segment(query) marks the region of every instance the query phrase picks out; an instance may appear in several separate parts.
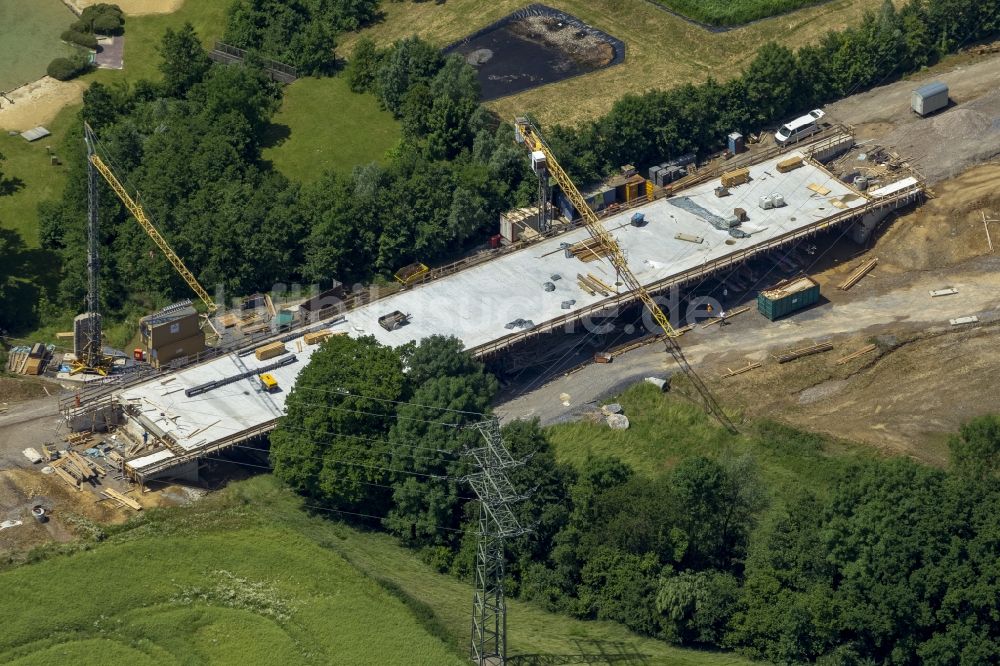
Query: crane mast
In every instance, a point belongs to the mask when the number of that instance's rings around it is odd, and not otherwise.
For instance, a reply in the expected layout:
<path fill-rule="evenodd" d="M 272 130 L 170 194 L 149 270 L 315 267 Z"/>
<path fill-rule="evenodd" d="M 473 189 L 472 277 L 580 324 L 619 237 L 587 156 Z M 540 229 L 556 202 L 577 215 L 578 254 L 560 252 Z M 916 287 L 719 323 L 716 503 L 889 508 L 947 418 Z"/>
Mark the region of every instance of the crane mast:
<path fill-rule="evenodd" d="M 729 431 L 735 433 L 737 429 L 718 403 L 708 388 L 687 361 L 677 340 L 679 334 L 670 323 L 669 319 L 654 299 L 631 271 L 624 252 L 610 232 L 606 229 L 567 174 L 561 167 L 536 127 L 527 118 L 517 118 L 514 124 L 517 141 L 524 143 L 532 152 L 543 152 L 547 169 L 555 179 L 563 192 L 581 215 L 584 224 L 592 238 L 599 244 L 630 292 L 635 294 L 651 314 L 656 322 L 664 331 L 666 349 L 702 397 L 705 409 Z"/>

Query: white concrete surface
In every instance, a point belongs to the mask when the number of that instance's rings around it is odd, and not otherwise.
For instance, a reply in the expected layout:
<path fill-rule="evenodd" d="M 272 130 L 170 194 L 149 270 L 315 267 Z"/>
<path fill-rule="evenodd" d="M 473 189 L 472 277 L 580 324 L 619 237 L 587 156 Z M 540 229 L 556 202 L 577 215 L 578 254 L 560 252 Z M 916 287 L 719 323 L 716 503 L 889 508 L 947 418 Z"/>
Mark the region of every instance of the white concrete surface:
<path fill-rule="evenodd" d="M 617 278 L 608 261 L 585 262 L 565 256 L 559 244 L 578 242 L 588 237 L 587 229 L 581 228 L 488 262 L 349 311 L 344 321 L 330 328 L 354 336 L 371 335 L 384 344 L 397 346 L 435 334 L 457 336 L 470 350 L 518 331 L 505 328 L 506 323 L 522 317 L 539 325 L 567 314 L 561 307 L 562 301 L 575 300 L 574 310 L 598 304 L 606 297 L 588 294 L 578 287 L 576 275 L 591 273 L 612 286 Z M 731 189 L 732 195 L 720 199 L 714 195 L 715 179 L 681 193 L 722 218 L 731 216 L 735 207 L 745 208 L 750 219 L 741 226 L 751 237 L 739 240 L 664 199 L 603 220 L 626 253 L 632 270 L 643 285 L 651 285 L 679 273 L 812 224 L 840 212 L 830 201 L 839 198 L 851 209 L 868 202 L 825 171 L 808 164 L 783 175 L 776 170 L 776 163 L 791 156 L 787 154 L 751 167 L 751 182 Z M 294 364 L 272 371 L 282 390 L 272 395 L 259 391 L 255 376 L 188 399 L 183 389 L 243 372 L 233 354 L 176 372 L 166 384 L 160 379 L 132 387 L 119 394 L 120 401 L 134 403 L 160 430 L 173 436 L 182 448 L 193 451 L 276 418 L 283 413 L 286 395 L 317 346 L 304 345 L 300 353 L 294 340 L 285 345 L 299 359 Z M 410 324 L 388 332 L 377 324 L 378 317 L 396 310 L 412 315 Z M 760 197 L 776 193 L 783 195 L 787 206 L 764 211 L 757 205 Z M 635 211 L 644 212 L 648 224 L 638 229 L 627 224 Z M 252 355 L 241 358 L 249 370 L 273 363 L 275 359 L 259 362 Z M 678 232 L 705 237 L 701 244 L 674 239 Z M 824 197 L 806 188 L 813 183 L 831 190 Z M 544 292 L 542 285 L 558 273 L 553 292 Z"/>

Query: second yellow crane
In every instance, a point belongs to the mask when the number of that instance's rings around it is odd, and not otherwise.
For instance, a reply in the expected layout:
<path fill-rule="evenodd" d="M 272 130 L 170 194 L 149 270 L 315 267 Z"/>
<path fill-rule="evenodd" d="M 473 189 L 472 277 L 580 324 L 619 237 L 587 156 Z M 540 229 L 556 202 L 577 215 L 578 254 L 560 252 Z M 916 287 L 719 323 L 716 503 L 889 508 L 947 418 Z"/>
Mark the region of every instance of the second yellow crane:
<path fill-rule="evenodd" d="M 541 152 L 545 159 L 545 167 L 553 176 L 566 196 L 580 214 L 585 225 L 592 238 L 597 241 L 627 287 L 648 309 L 657 323 L 664 331 L 667 350 L 671 355 L 702 397 L 706 410 L 728 430 L 735 433 L 736 427 L 725 413 L 708 388 L 687 361 L 676 339 L 679 335 L 670 322 L 668 317 L 629 268 L 626 256 L 615 239 L 606 229 L 559 163 L 535 126 L 524 117 L 515 119 L 515 132 L 518 142 L 523 142 L 532 152 Z"/>

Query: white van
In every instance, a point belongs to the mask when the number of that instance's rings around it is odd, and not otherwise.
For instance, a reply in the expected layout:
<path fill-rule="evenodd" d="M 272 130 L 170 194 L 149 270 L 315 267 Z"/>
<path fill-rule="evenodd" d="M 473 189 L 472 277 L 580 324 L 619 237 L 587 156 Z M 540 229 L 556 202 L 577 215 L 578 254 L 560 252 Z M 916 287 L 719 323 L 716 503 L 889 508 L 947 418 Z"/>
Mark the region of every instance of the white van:
<path fill-rule="evenodd" d="M 775 134 L 775 141 L 779 146 L 783 146 L 797 142 L 807 137 L 820 131 L 819 121 L 826 115 L 821 109 L 816 109 L 782 126 Z"/>

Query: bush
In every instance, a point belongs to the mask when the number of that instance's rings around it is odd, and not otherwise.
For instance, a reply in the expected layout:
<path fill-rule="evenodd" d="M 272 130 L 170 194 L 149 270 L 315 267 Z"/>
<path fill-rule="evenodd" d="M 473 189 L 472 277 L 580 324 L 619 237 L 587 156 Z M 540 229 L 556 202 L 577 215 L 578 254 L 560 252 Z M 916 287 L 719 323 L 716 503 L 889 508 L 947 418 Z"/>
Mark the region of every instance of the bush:
<path fill-rule="evenodd" d="M 57 58 L 50 62 L 47 68 L 47 74 L 53 78 L 62 81 L 69 80 L 86 71 L 90 67 L 88 58 L 82 54 L 69 58 Z"/>
<path fill-rule="evenodd" d="M 82 13 L 79 20 L 71 26 L 71 30 L 86 33 L 95 33 L 105 35 L 117 35 L 123 33 L 124 23 L 124 16 L 121 9 L 116 5 L 102 3 L 85 8 Z"/>
<path fill-rule="evenodd" d="M 96 49 L 97 45 L 97 38 L 92 34 L 71 29 L 62 33 L 61 38 L 63 41 L 90 49 Z"/>

